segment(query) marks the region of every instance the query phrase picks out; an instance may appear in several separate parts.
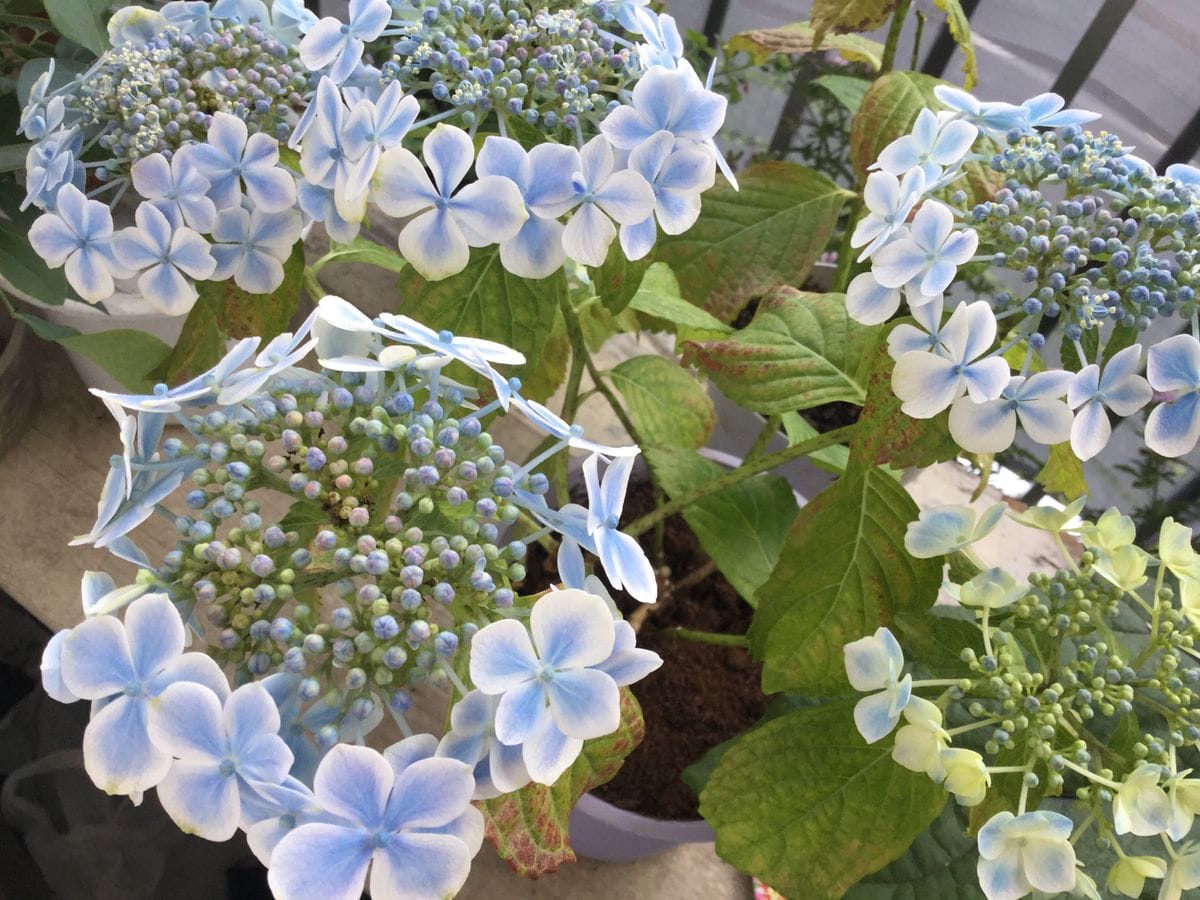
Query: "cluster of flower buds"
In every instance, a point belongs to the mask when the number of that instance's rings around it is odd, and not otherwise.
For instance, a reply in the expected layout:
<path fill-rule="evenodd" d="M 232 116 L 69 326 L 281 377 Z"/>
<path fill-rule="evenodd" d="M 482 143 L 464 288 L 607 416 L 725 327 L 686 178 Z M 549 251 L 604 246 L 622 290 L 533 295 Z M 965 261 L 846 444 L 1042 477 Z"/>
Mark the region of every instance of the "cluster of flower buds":
<path fill-rule="evenodd" d="M 889 335 L 889 349 L 896 362 L 892 385 L 907 414 L 926 419 L 950 408 L 950 432 L 964 450 L 996 454 L 1012 445 L 1019 424 L 1032 440 L 1048 445 L 1068 442 L 1081 460 L 1103 451 L 1111 435 L 1110 415 L 1133 416 L 1157 398 L 1146 425 L 1146 446 L 1163 456 L 1183 456 L 1200 441 L 1200 309 L 1194 288 L 1200 219 L 1199 173 L 1187 166 L 1173 166 L 1162 176 L 1125 150 L 1116 136 L 1086 132 L 1080 127 L 1098 116 L 1081 110 L 1063 110 L 1061 97 L 1041 94 L 1019 106 L 981 102 L 961 91 L 939 86 L 937 96 L 948 109 L 921 111 L 912 132 L 884 148 L 868 179 L 865 197 L 868 214 L 858 223 L 852 241 L 872 267 L 852 281 L 846 298 L 850 315 L 867 324 L 882 324 L 906 302 L 918 325 L 901 325 Z M 951 189 L 969 165 L 988 166 L 1004 180 L 1004 188 L 967 209 L 967 191 Z M 988 263 L 965 271 L 992 279 L 988 298 L 972 302 L 946 300 L 963 266 Z M 1145 353 L 1138 340 L 1156 320 L 1179 316 L 1183 331 L 1152 344 Z M 1048 347 L 1049 324 L 1059 324 L 1058 339 Z M 1049 199 L 1066 187 L 1063 200 Z"/>
<path fill-rule="evenodd" d="M 1153 555 L 1134 545 L 1134 522 L 1111 508 L 1095 522 L 1078 522 L 1080 500 L 1065 509 L 1033 508 L 1012 518 L 1047 533 L 1064 550 L 1067 568 L 1019 580 L 1002 568 L 985 566 L 971 547 L 1003 518 L 1004 503 L 978 517 L 970 507 L 942 507 L 923 512 L 906 535 L 906 549 L 917 558 L 957 559 L 945 588 L 959 605 L 974 612 L 980 635 L 979 645 L 962 650 L 965 673 L 953 678 L 912 679 L 899 644 L 887 628 L 845 646 L 846 671 L 855 689 L 876 692 L 860 701 L 854 715 L 865 740 L 880 741 L 904 720 L 894 739 L 893 760 L 940 783 L 964 806 L 1001 807 L 978 832 L 980 885 L 990 900 L 1013 900 L 1034 891 L 1098 897 L 1095 879 L 1077 864 L 1076 847 L 1086 834 L 1113 857 L 1106 885 L 1117 894 L 1139 898 L 1146 878 L 1164 879 L 1162 896 L 1173 897 L 1200 886 L 1195 846 L 1185 842 L 1200 811 L 1200 781 L 1191 777 L 1187 757 L 1200 748 L 1200 555 L 1191 547 L 1192 529 L 1166 518 Z M 1138 837 L 1160 838 L 1169 859 L 1143 855 L 1130 842 Z M 1078 561 L 1065 552 L 1064 533 L 1072 531 L 1083 545 Z M 1038 798 L 1075 797 L 1077 828 L 1067 803 L 1050 800 L 1037 810 Z M 941 691 L 933 700 L 916 695 L 922 688 Z M 1032 840 L 1042 849 L 1036 855 L 1023 850 Z"/>
<path fill-rule="evenodd" d="M 221 841 L 243 828 L 280 896 L 348 896 L 360 894 L 373 857 L 372 890 L 377 897 L 444 896 L 462 885 L 483 831 L 472 801 L 558 780 L 591 740 L 620 727 L 620 689 L 660 666 L 658 655 L 639 649 L 602 583 L 587 571 L 583 550 L 593 551 L 611 584 L 649 602 L 656 594 L 653 570 L 638 544 L 616 531 L 636 447 L 609 447 L 585 440 L 581 431 L 526 397 L 494 365 L 521 364 L 522 355 L 498 343 L 433 331 L 400 315 L 370 319 L 341 299 L 327 296 L 300 328 L 259 347 L 259 338 L 240 340 L 216 367 L 183 384 L 142 396 L 98 392 L 120 425 L 123 453 L 113 457 L 93 530 L 79 538 L 140 566 L 134 584 L 119 587 L 106 573 L 88 572 L 83 579 L 84 622 L 53 637 L 43 659 L 44 684 L 56 700 L 97 702 L 84 739 L 85 768 L 108 793 L 134 795 L 156 787 L 165 809 L 183 829 Z M 583 471 L 593 508 L 549 505 L 542 463 L 573 448 L 589 452 Z M 523 465 L 512 462 L 486 429 L 512 409 L 551 438 L 542 454 Z M 528 541 L 554 542 L 558 535 L 563 584 L 539 595 L 519 597 Z M 449 733 L 413 735 L 405 714 L 428 685 L 450 693 Z M 156 566 L 131 536 L 155 511 L 173 519 L 179 542 Z M 362 745 L 387 714 L 407 738 L 381 753 Z M 394 796 L 385 812 L 355 806 L 368 775 Z M 399 875 L 387 848 L 439 834 Z M 454 378 L 468 376 L 486 385 L 493 399 Z M 315 348 L 322 371 L 298 368 Z M 163 437 L 169 419 L 183 428 L 182 436 Z M 184 653 L 186 629 L 200 649 Z M 414 893 L 404 878 L 423 879 Z M 344 855 L 358 864 L 330 865 Z"/>

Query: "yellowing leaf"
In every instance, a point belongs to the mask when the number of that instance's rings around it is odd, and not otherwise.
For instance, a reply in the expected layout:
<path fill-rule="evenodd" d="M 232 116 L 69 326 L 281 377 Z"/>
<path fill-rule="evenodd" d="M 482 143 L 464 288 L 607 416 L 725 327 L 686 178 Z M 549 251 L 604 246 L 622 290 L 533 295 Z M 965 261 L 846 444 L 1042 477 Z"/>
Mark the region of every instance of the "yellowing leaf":
<path fill-rule="evenodd" d="M 976 85 L 978 76 L 976 59 L 968 19 L 962 8 L 959 0 L 935 0 L 936 6 L 946 13 L 947 27 L 964 55 L 963 69 L 964 75 L 964 88 L 969 91 Z"/>
<path fill-rule="evenodd" d="M 756 65 L 761 65 L 771 57 L 778 54 L 791 56 L 807 54 L 816 50 L 816 34 L 810 22 L 800 21 L 772 28 L 751 30 L 734 35 L 726 44 L 726 53 L 730 55 L 743 51 L 748 53 Z M 820 50 L 836 50 L 849 62 L 864 62 L 873 69 L 880 68 L 884 47 L 876 41 L 857 35 L 827 35 L 821 44 Z"/>
<path fill-rule="evenodd" d="M 812 0 L 811 20 L 816 36 L 816 43 L 819 44 L 827 31 L 838 33 L 872 31 L 885 23 L 896 7 L 898 0 Z"/>

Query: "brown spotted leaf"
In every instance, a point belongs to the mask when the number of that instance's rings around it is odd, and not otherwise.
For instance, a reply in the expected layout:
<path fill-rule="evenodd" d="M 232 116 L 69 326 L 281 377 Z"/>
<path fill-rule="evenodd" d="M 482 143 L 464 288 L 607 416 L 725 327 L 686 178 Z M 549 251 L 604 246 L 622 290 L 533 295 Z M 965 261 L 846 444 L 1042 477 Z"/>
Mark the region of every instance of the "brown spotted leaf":
<path fill-rule="evenodd" d="M 705 445 L 717 420 L 714 405 L 703 384 L 687 369 L 671 360 L 650 354 L 627 359 L 608 372 L 608 379 L 624 399 L 628 414 L 637 432 L 637 437 L 647 447 L 665 447 L 695 449 Z"/>
<path fill-rule="evenodd" d="M 910 71 L 894 71 L 876 80 L 867 92 L 851 124 L 850 143 L 851 162 L 860 179 L 865 179 L 868 166 L 876 161 L 881 150 L 895 139 L 909 132 L 919 112 L 925 108 L 939 109 L 943 107 L 933 93 L 934 87 L 944 82 L 932 76 Z"/>
<path fill-rule="evenodd" d="M 887 352 L 886 340 L 881 339 L 875 353 L 867 384 L 867 396 L 850 449 L 851 465 L 871 466 L 888 463 L 897 468 L 923 467 L 938 462 L 952 459 L 960 452 L 948 429 L 948 413 L 944 412 L 931 419 L 917 419 L 907 416 L 901 409 L 901 402 L 893 392 L 891 383 L 894 364 Z"/>
<path fill-rule="evenodd" d="M 772 414 L 806 409 L 825 403 L 844 401 L 862 405 L 866 394 L 866 376 L 870 370 L 873 330 L 854 321 L 847 313 L 842 293 L 805 293 L 786 286 L 772 292 L 762 299 L 749 326 L 725 338 L 703 342 L 687 341 L 681 346 L 685 360 L 705 372 L 726 396 L 753 412 Z"/>
<path fill-rule="evenodd" d="M 668 264 L 677 278 L 684 299 L 703 308 L 723 322 L 732 322 L 749 301 L 783 285 L 802 286 L 812 267 L 829 242 L 844 202 L 853 195 L 813 169 L 780 160 L 754 164 L 738 175 L 740 190 L 736 191 L 723 181 L 705 194 L 703 208 L 695 225 L 683 235 L 664 237 L 657 246 L 655 259 Z"/>
<path fill-rule="evenodd" d="M 792 56 L 807 54 L 816 49 L 816 34 L 810 22 L 802 21 L 766 29 L 757 29 L 739 33 L 730 38 L 726 45 L 727 56 L 741 51 L 748 53 L 756 65 L 761 65 L 776 54 Z M 820 50 L 837 50 L 847 61 L 867 63 L 873 70 L 880 67 L 884 47 L 876 41 L 854 34 L 840 35 L 826 35 L 821 43 Z"/>
<path fill-rule="evenodd" d="M 812 25 L 815 32 L 815 40 L 818 45 L 826 33 L 869 32 L 883 25 L 896 7 L 899 0 L 813 0 L 811 12 Z"/>
<path fill-rule="evenodd" d="M 632 261 L 627 258 L 619 242 L 613 240 L 606 259 L 602 266 L 589 269 L 594 288 L 604 307 L 613 315 L 619 314 L 627 307 L 639 288 L 646 272 L 653 260 L 653 255 L 649 254 L 640 260 Z"/>
<path fill-rule="evenodd" d="M 305 261 L 303 241 L 298 241 L 284 265 L 284 279 L 279 288 L 269 294 L 253 294 L 242 290 L 230 279 L 219 282 L 201 282 L 197 284 L 199 296 L 187 318 L 172 353 L 153 374 L 155 379 L 169 383 L 182 382 L 212 367 L 224 354 L 227 340 L 255 336 L 261 336 L 264 343 L 286 330 L 299 302 Z"/>
<path fill-rule="evenodd" d="M 499 854 L 517 874 L 531 878 L 554 872 L 564 863 L 575 861 L 576 857 L 569 843 L 568 824 L 571 809 L 584 793 L 612 779 L 628 755 L 644 738 L 644 723 L 639 705 L 628 688 L 621 688 L 621 724 L 613 734 L 585 742 L 581 755 L 554 786 L 531 784 L 519 791 L 477 804 L 484 815 L 486 837 L 496 848 Z"/>

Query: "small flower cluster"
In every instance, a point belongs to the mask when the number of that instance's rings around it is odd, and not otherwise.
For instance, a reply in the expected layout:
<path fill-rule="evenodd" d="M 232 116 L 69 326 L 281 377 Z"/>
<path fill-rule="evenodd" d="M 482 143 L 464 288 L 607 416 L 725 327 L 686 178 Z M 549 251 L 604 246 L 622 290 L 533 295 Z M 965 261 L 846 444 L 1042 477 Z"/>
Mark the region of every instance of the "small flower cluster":
<path fill-rule="evenodd" d="M 280 897 L 359 896 L 371 867 L 371 892 L 378 897 L 441 897 L 458 891 L 482 840 L 482 818 L 470 802 L 557 780 L 579 756 L 584 742 L 619 728 L 619 690 L 662 664 L 655 653 L 639 649 L 600 581 L 586 571 L 582 550 L 595 551 L 610 582 L 649 602 L 656 596 L 653 570 L 638 544 L 615 530 L 636 447 L 608 447 L 587 441 L 580 430 L 519 393 L 520 384 L 493 367 L 523 363 L 522 355 L 498 343 L 435 332 L 402 315 L 369 319 L 340 298 L 326 297 L 302 327 L 259 348 L 257 337 L 239 341 L 213 370 L 177 387 L 142 396 L 99 393 L 120 425 L 123 453 L 113 457 L 93 530 L 79 538 L 140 566 L 134 585 L 118 586 L 104 573 L 88 572 L 82 584 L 85 622 L 54 636 L 43 658 L 44 684 L 56 700 L 92 700 L 95 712 L 84 737 L 84 764 L 97 787 L 138 800 L 151 787 L 182 830 L 224 841 L 242 827 Z M 550 507 L 541 463 L 570 448 L 583 449 L 591 507 Z M 517 597 L 528 541 L 551 541 L 558 531 L 564 586 L 534 599 Z M 523 465 L 510 461 L 485 426 L 512 409 L 554 439 L 539 457 Z M 450 733 L 412 736 L 404 714 L 427 685 L 451 690 Z M 156 511 L 173 519 L 180 541 L 155 567 L 131 534 Z M 380 753 L 362 744 L 388 713 L 407 738 Z M 484 378 L 495 396 L 489 403 L 450 376 L 453 368 Z M 315 348 L 322 371 L 297 368 Z M 163 437 L 168 419 L 183 427 L 182 437 Z M 188 629 L 204 646 L 184 653 Z M 166 505 L 182 493 L 182 512 Z"/>
<path fill-rule="evenodd" d="M 119 289 L 136 291 L 163 313 L 182 314 L 198 297 L 195 281 L 231 279 L 248 293 L 270 293 L 282 284 L 284 262 L 310 222 L 321 222 L 335 241 L 350 242 L 358 233 L 371 201 L 391 216 L 411 218 L 399 235 L 399 252 L 424 278 L 441 279 L 464 270 L 472 248 L 499 245 L 502 265 L 518 277 L 547 278 L 569 260 L 601 266 L 614 239 L 630 260 L 649 254 L 660 232 L 680 235 L 700 214 L 700 195 L 714 183 L 717 165 L 733 178 L 713 141 L 727 106 L 679 56 L 682 46 L 669 17 L 657 17 L 640 3 L 595 5 L 596 23 L 567 8 L 521 15 L 517 0 L 498 5 L 439 3 L 395 12 L 385 0 L 355 0 L 347 23 L 314 17 L 292 0 L 276 0 L 270 9 L 256 2 L 224 0 L 214 6 L 173 0 L 159 13 L 135 8 L 112 19 L 113 48 L 79 79 L 50 92 L 51 70 L 36 82 L 22 119 L 23 132 L 37 141 L 28 153 L 26 202 L 46 211 L 30 232 L 31 245 L 51 267 L 61 267 L 81 299 L 100 303 Z M 490 95 L 421 116 L 427 72 L 391 78 L 365 61 L 374 42 L 430 28 L 442 45 L 460 40 L 445 30 L 447 21 L 469 33 L 464 48 L 484 40 L 468 26 L 476 19 L 510 35 L 463 52 L 493 61 L 469 77 L 494 83 Z M 521 118 L 561 124 L 569 144 L 547 139 L 528 150 L 507 135 L 505 107 L 489 105 L 508 89 L 528 96 Z M 629 34 L 653 34 L 671 50 L 631 58 L 599 24 L 612 19 Z M 134 225 L 117 233 L 110 210 L 93 198 L 104 193 L 113 208 L 131 185 L 139 198 Z M 494 65 L 506 66 L 504 44 L 523 41 L 513 52 L 530 70 L 494 79 Z M 617 59 L 633 76 L 616 85 L 590 77 L 590 65 L 613 67 Z M 476 155 L 473 137 L 490 109 L 496 129 Z M 468 55 L 428 50 L 452 69 L 468 64 Z M 299 173 L 280 158 L 281 141 L 300 151 Z M 444 80 L 432 85 L 433 103 L 452 99 Z M 589 103 L 594 108 L 587 141 L 579 117 Z M 420 157 L 405 147 L 423 130 Z M 458 114 L 466 129 L 443 123 L 451 112 Z M 461 81 L 452 96 L 471 93 Z M 89 191 L 89 171 L 100 185 Z"/>
<path fill-rule="evenodd" d="M 1091 828 L 1098 845 L 1116 855 L 1106 880 L 1109 891 L 1140 898 L 1146 878 L 1163 879 L 1160 897 L 1175 900 L 1200 885 L 1200 851 L 1187 839 L 1200 808 L 1200 779 L 1190 778 L 1191 762 L 1200 746 L 1200 555 L 1192 548 L 1192 529 L 1166 518 L 1153 555 L 1134 545 L 1134 522 L 1111 508 L 1095 522 L 1076 523 L 1082 500 L 1062 510 L 1035 508 L 1012 518 L 1048 533 L 1066 555 L 1067 567 L 1051 574 L 1034 573 L 1023 583 L 1002 568 L 984 566 L 971 547 L 1004 517 L 1003 503 L 978 518 L 970 507 L 943 507 L 923 512 L 906 535 L 906 549 L 917 558 L 942 558 L 959 553 L 961 577 L 945 585 L 960 607 L 974 611 L 983 649 L 964 648 L 961 659 L 971 674 L 957 678 L 915 679 L 906 673 L 902 649 L 887 627 L 845 646 L 846 671 L 855 690 L 877 692 L 858 702 L 854 718 L 866 741 L 879 741 L 904 720 L 894 739 L 893 760 L 940 783 L 964 806 L 977 806 L 987 800 L 1007 809 L 994 814 L 978 831 L 979 882 L 989 900 L 1014 900 L 1035 891 L 1099 898 L 1095 881 L 1077 860 L 1076 845 Z M 1083 825 L 1051 809 L 1028 810 L 1031 797 L 1074 797 Z M 1142 854 L 1128 842 L 1135 837 L 1160 838 L 1167 858 Z M 1020 775 L 1019 796 L 1006 796 L 993 780 L 994 775 Z M 1074 531 L 1084 548 L 1078 563 L 1066 553 L 1063 532 Z M 932 701 L 916 694 L 928 687 L 941 691 Z"/>
<path fill-rule="evenodd" d="M 1150 412 L 1144 438 L 1149 449 L 1166 456 L 1183 456 L 1200 441 L 1200 310 L 1195 291 L 1200 235 L 1200 173 L 1186 166 L 1172 166 L 1164 177 L 1125 150 L 1114 135 L 1081 130 L 1096 114 L 1062 108 L 1062 99 L 1048 93 L 1021 104 L 987 103 L 944 85 L 936 91 L 946 111 L 922 110 L 912 132 L 884 148 L 868 180 L 864 199 L 869 213 L 858 223 L 852 241 L 872 267 L 852 281 L 846 298 L 850 315 L 867 324 L 883 323 L 899 309 L 902 295 L 919 327 L 900 326 L 890 335 L 889 349 L 896 362 L 892 385 L 907 414 L 925 419 L 950 408 L 950 432 L 964 450 L 994 454 L 1013 444 L 1018 423 L 1034 441 L 1048 445 L 1069 441 L 1078 458 L 1088 460 L 1103 450 L 1112 434 L 1109 415 L 1134 416 L 1156 397 L 1162 402 Z M 959 304 L 943 324 L 944 295 L 968 263 L 978 263 L 1000 286 L 985 300 Z M 986 165 L 1005 179 L 1003 189 L 966 211 L 967 193 L 958 189 L 942 202 L 967 164 Z M 1138 338 L 1156 319 L 1173 314 L 1191 324 L 1191 333 L 1180 333 L 1149 347 L 1145 378 Z M 1046 322 L 1061 324 L 1061 348 L 1046 348 Z M 1024 356 L 1019 367 L 1005 355 L 1011 350 Z M 1056 350 L 1068 368 L 1052 368 Z"/>

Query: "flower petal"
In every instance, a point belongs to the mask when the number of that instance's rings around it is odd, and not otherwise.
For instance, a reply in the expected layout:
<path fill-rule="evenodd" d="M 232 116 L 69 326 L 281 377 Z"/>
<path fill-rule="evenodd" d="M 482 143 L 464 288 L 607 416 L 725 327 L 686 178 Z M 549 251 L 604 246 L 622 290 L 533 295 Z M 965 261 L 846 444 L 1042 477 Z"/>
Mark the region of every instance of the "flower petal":
<path fill-rule="evenodd" d="M 169 773 L 157 786 L 158 797 L 169 816 L 183 832 L 214 841 L 228 841 L 236 833 L 240 817 L 240 807 L 236 777 L 222 775 L 214 763 L 196 763 L 180 760 L 173 764 Z"/>
<path fill-rule="evenodd" d="M 472 640 L 470 660 L 470 676 L 475 686 L 486 694 L 500 694 L 534 677 L 539 669 L 539 663 L 526 628 L 517 620 L 505 619 L 489 624 L 479 631 Z"/>
<path fill-rule="evenodd" d="M 320 763 L 314 778 L 314 796 L 327 811 L 360 825 L 371 832 L 382 826 L 388 796 L 392 789 L 394 778 L 392 769 L 382 755 L 370 748 L 340 744 L 333 747 Z"/>
<path fill-rule="evenodd" d="M 185 760 L 210 763 L 215 766 L 227 755 L 228 747 L 223 728 L 221 702 L 213 692 L 198 684 L 187 682 L 179 682 L 165 688 L 154 704 L 150 721 L 150 734 L 156 746 L 173 756 Z"/>
<path fill-rule="evenodd" d="M 614 680 L 604 672 L 593 669 L 558 671 L 546 687 L 551 713 L 558 728 L 568 736 L 585 740 L 609 734 L 616 730 L 620 722 L 620 701 L 619 690 Z"/>
<path fill-rule="evenodd" d="M 137 678 L 125 630 L 115 618 L 106 616 L 89 619 L 72 629 L 63 643 L 61 658 L 61 671 L 63 682 L 71 693 L 83 699 L 99 699 L 120 693 Z"/>
<path fill-rule="evenodd" d="M 141 678 L 148 679 L 163 668 L 172 660 L 183 653 L 186 637 L 182 619 L 166 594 L 155 593 L 144 596 L 130 605 L 125 616 L 125 629 L 134 667 Z"/>
<path fill-rule="evenodd" d="M 423 833 L 404 833 L 391 836 L 386 845 L 374 854 L 374 863 L 370 879 L 370 892 L 373 897 L 391 900 L 424 900 L 428 898 L 452 897 L 464 884 L 470 869 L 471 854 L 464 843 L 456 837 L 450 835 Z"/>
<path fill-rule="evenodd" d="M 548 714 L 523 745 L 523 761 L 533 782 L 545 785 L 553 785 L 579 756 L 583 746 L 582 739 L 568 737 L 559 730 Z"/>
<path fill-rule="evenodd" d="M 370 836 L 363 831 L 326 823 L 307 823 L 285 835 L 272 852 L 268 880 L 272 893 L 281 900 L 360 900 L 365 885 L 367 870 L 372 858 L 373 847 Z"/>
<path fill-rule="evenodd" d="M 1181 457 L 1190 452 L 1200 440 L 1200 392 L 1193 391 L 1174 401 L 1161 404 L 1152 410 L 1146 422 L 1145 439 L 1147 447 L 1160 455 L 1170 457 Z"/>
<path fill-rule="evenodd" d="M 97 787 L 110 794 L 127 794 L 148 789 L 159 783 L 171 767 L 171 757 L 152 744 L 148 732 L 148 703 L 142 698 L 120 696 L 95 713 L 84 733 L 83 748 L 85 769 Z"/>
<path fill-rule="evenodd" d="M 475 785 L 471 766 L 459 760 L 441 757 L 433 757 L 413 762 L 396 777 L 385 815 L 386 828 L 392 831 L 442 826 L 457 818 L 470 803 Z"/>
<path fill-rule="evenodd" d="M 520 744 L 530 740 L 547 719 L 551 718 L 547 705 L 545 685 L 541 680 L 530 680 L 505 692 L 498 704 L 495 721 L 495 734 L 497 739 L 506 744 Z"/>
<path fill-rule="evenodd" d="M 466 238 L 449 211 L 443 208 L 431 210 L 418 216 L 406 225 L 399 236 L 399 250 L 408 262 L 427 280 L 438 280 L 462 271 L 469 262 L 470 249 Z"/>
<path fill-rule="evenodd" d="M 530 629 L 542 663 L 558 669 L 576 668 L 600 664 L 611 654 L 614 640 L 612 616 L 603 600 L 582 590 L 569 589 L 546 594 L 534 604 L 530 616 Z"/>

